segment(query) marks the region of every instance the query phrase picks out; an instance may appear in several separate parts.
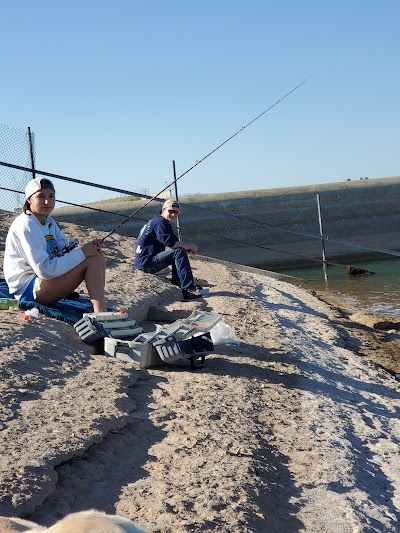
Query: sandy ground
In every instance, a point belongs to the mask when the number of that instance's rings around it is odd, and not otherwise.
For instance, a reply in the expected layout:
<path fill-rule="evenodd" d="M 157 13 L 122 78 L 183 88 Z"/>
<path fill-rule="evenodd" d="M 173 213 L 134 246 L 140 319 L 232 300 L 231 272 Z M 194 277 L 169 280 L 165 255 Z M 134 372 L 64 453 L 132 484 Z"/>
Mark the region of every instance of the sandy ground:
<path fill-rule="evenodd" d="M 398 335 L 366 328 L 349 319 L 349 312 L 341 312 L 299 287 L 264 275 L 243 271 L 238 267 L 207 262 L 196 258 L 192 260 L 196 277 L 208 280 L 211 294 L 197 302 L 180 302 L 180 292 L 161 278 L 132 271 L 133 240 L 114 235 L 108 242 L 107 294 L 109 306 L 125 310 L 149 331 L 166 315 L 173 321 L 199 308 L 224 314 L 223 321 L 231 326 L 240 345 L 217 345 L 202 369 L 192 371 L 185 360 L 180 364 L 147 369 L 92 353 L 92 348 L 81 341 L 71 326 L 46 317 L 24 321 L 22 311 L 0 311 L 0 383 L 2 399 L 0 414 L 0 515 L 24 517 L 47 526 L 71 512 L 93 508 L 132 519 L 148 532 L 350 532 L 394 532 L 399 530 L 400 486 L 400 459 L 399 384 L 394 374 L 399 371 Z M 62 224 L 65 233 L 84 242 L 100 234 L 71 224 Z M 0 242 L 4 239 L 9 220 L 0 221 Z M 390 357 L 385 359 L 389 344 Z"/>

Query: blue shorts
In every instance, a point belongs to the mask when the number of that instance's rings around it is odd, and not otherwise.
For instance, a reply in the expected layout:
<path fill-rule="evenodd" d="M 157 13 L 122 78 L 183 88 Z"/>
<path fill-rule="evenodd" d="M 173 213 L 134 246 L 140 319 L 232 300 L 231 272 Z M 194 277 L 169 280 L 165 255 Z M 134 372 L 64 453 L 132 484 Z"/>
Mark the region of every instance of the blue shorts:
<path fill-rule="evenodd" d="M 38 277 L 34 277 L 31 281 L 21 297 L 19 301 L 21 302 L 26 301 L 35 301 L 33 294 L 33 290 L 35 282 L 37 278 Z"/>

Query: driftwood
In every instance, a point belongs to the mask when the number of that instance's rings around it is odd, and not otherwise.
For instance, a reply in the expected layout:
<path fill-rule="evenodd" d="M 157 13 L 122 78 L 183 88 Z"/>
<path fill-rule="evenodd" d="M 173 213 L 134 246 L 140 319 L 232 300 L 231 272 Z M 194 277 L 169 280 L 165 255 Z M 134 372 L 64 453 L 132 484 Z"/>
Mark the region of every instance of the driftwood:
<path fill-rule="evenodd" d="M 374 274 L 374 272 L 372 272 L 367 269 L 362 268 L 350 265 L 347 268 L 347 272 L 348 276 L 356 276 L 365 275 Z"/>

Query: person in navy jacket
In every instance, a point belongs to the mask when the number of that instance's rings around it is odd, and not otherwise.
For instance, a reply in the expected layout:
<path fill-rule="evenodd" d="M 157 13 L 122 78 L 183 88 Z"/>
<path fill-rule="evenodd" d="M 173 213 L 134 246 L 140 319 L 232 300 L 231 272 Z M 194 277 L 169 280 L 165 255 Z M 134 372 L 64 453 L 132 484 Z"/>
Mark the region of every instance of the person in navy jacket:
<path fill-rule="evenodd" d="M 179 241 L 175 235 L 171 224 L 178 216 L 180 212 L 180 204 L 175 200 L 169 199 L 164 202 L 159 215 L 155 216 L 143 226 L 139 234 L 136 242 L 135 257 L 134 264 L 135 268 L 144 272 L 154 274 L 171 265 L 172 267 L 172 277 L 171 282 L 182 289 L 183 299 L 188 300 L 197 298 L 201 296 L 197 291 L 194 282 L 193 275 L 188 256 L 188 253 L 197 254 L 198 248 L 196 244 L 188 242 Z"/>

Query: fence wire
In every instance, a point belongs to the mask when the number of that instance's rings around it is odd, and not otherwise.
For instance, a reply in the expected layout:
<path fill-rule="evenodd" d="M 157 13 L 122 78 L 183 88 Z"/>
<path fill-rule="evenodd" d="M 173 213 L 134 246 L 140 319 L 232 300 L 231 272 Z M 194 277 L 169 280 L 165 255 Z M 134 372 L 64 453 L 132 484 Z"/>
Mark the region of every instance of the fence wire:
<path fill-rule="evenodd" d="M 8 163 L 31 168 L 32 167 L 29 135 L 29 131 L 13 128 L 6 125 L 0 124 L 0 160 Z M 27 183 L 33 176 L 31 172 L 19 170 L 2 166 L 0 169 L 0 186 L 6 188 L 23 191 Z M 10 213 L 21 211 L 24 201 L 24 196 L 15 192 L 5 191 L 0 189 L 0 210 Z M 35 153 L 34 133 L 31 133 L 32 149 L 33 158 Z"/>

